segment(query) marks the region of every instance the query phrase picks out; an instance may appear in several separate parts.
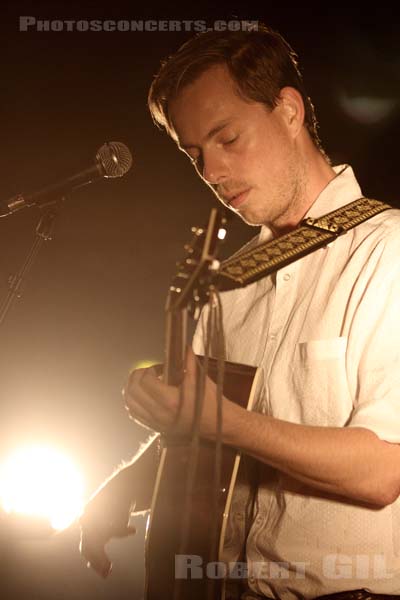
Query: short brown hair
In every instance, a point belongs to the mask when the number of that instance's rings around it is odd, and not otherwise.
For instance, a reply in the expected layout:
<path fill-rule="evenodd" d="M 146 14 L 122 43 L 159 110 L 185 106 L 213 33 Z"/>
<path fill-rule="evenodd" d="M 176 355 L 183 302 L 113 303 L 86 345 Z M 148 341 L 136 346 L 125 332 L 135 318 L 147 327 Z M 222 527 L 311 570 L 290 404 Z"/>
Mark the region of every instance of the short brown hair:
<path fill-rule="evenodd" d="M 202 73 L 215 64 L 225 64 L 238 89 L 239 94 L 246 99 L 262 103 L 272 110 L 276 107 L 280 90 L 287 85 L 298 90 L 302 97 L 305 109 L 305 125 L 315 145 L 321 149 L 317 123 L 313 105 L 306 92 L 298 65 L 296 54 L 280 34 L 265 26 L 259 26 L 257 30 L 245 31 L 211 31 L 199 34 L 182 45 L 177 52 L 163 63 L 150 88 L 148 99 L 149 108 L 154 121 L 157 125 L 165 127 L 168 133 L 174 137 L 174 132 L 170 121 L 168 107 L 171 100 L 175 98 L 183 87 L 195 81 Z"/>

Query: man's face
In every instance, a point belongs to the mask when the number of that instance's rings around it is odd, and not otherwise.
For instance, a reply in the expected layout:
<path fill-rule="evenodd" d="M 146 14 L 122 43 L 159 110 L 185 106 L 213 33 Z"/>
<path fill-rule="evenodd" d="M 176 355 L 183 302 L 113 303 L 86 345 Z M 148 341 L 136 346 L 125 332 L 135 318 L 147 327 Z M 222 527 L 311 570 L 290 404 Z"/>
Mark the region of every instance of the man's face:
<path fill-rule="evenodd" d="M 252 225 L 265 224 L 281 227 L 286 225 L 285 220 L 302 187 L 300 163 L 296 145 L 290 133 L 281 102 L 272 112 L 261 103 L 244 100 L 239 95 L 226 67 L 222 65 L 215 65 L 204 72 L 195 82 L 184 87 L 176 99 L 170 103 L 170 117 L 180 147 L 192 160 L 200 176 L 213 190 L 221 202 L 240 215 L 243 220 Z"/>

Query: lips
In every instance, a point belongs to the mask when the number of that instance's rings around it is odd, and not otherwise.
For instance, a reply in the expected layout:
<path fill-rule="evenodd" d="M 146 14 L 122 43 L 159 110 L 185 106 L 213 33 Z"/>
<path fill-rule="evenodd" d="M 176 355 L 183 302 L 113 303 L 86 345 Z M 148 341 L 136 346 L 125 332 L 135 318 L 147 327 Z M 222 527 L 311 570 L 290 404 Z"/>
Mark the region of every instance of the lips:
<path fill-rule="evenodd" d="M 237 209 L 246 199 L 250 191 L 249 189 L 243 191 L 236 194 L 232 194 L 228 197 L 223 198 L 228 202 L 228 203 L 231 208 Z"/>

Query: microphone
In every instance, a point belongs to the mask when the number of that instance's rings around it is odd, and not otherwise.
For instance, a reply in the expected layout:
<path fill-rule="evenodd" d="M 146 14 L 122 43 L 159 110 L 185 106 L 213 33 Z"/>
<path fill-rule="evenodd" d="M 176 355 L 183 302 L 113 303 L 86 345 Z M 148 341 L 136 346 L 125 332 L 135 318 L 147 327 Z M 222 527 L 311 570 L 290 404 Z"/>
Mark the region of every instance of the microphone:
<path fill-rule="evenodd" d="M 132 163 L 132 156 L 127 146 L 120 142 L 106 142 L 101 146 L 97 152 L 94 165 L 74 175 L 59 182 L 48 186 L 39 191 L 29 194 L 19 194 L 7 200 L 0 203 L 0 216 L 5 216 L 26 207 L 35 206 L 45 206 L 53 203 L 59 198 L 74 191 L 78 188 L 91 183 L 103 177 L 110 178 L 121 177 L 127 173 L 131 167 Z"/>

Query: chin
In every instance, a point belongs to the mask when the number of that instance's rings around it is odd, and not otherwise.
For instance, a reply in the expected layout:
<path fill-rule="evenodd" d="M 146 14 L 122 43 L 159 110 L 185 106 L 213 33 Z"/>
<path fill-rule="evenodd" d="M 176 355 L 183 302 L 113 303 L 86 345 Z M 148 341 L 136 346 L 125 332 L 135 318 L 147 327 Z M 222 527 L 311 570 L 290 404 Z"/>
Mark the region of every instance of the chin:
<path fill-rule="evenodd" d="M 235 211 L 242 220 L 248 225 L 254 227 L 260 227 L 266 224 L 266 222 L 265 217 L 260 216 L 262 215 L 253 214 L 250 212 L 245 211 L 241 212 L 239 211 Z"/>

